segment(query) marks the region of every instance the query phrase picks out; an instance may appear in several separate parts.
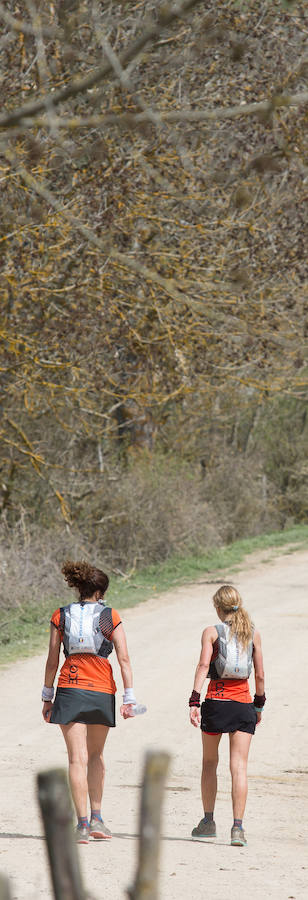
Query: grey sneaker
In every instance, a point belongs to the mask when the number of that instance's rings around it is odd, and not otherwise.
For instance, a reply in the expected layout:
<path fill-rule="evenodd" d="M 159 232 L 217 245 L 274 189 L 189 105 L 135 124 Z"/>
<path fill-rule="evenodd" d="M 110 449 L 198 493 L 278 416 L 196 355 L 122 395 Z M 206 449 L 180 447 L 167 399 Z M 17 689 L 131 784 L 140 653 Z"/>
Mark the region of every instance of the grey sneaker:
<path fill-rule="evenodd" d="M 89 833 L 90 831 L 89 826 L 85 825 L 77 825 L 75 832 L 75 839 L 77 843 L 83 844 L 87 844 L 89 841 Z"/>
<path fill-rule="evenodd" d="M 244 830 L 238 826 L 234 825 L 231 829 L 231 845 L 236 846 L 246 846 L 247 844 L 247 839 L 246 841 Z"/>
<path fill-rule="evenodd" d="M 211 838 L 216 837 L 216 825 L 214 820 L 206 822 L 205 823 L 203 818 L 196 827 L 192 831 L 191 835 L 194 840 L 205 840 Z"/>
<path fill-rule="evenodd" d="M 92 819 L 90 823 L 89 832 L 90 836 L 95 839 L 99 840 L 106 839 L 111 839 L 112 835 L 109 829 L 108 829 L 103 821 L 96 819 Z"/>

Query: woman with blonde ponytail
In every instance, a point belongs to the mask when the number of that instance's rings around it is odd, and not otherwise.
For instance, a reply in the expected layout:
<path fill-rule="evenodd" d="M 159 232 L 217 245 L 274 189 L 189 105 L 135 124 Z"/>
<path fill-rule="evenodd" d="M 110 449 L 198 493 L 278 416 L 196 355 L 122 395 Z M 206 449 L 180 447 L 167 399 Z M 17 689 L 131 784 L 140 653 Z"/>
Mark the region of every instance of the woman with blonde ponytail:
<path fill-rule="evenodd" d="M 247 796 L 247 765 L 251 738 L 255 731 L 256 724 L 260 722 L 265 700 L 263 663 L 260 634 L 254 627 L 240 595 L 232 585 L 224 585 L 214 594 L 213 603 L 220 622 L 207 628 L 202 632 L 200 658 L 196 669 L 193 689 L 189 702 L 191 723 L 196 727 L 201 726 L 203 749 L 203 761 L 201 781 L 201 790 L 204 812 L 204 816 L 192 832 L 193 840 L 204 840 L 216 837 L 216 826 L 214 820 L 214 810 L 217 788 L 218 747 L 223 733 L 229 733 L 230 753 L 230 767 L 232 782 L 233 825 L 231 829 L 231 845 L 244 847 L 247 843 L 242 824 Z M 256 691 L 253 703 L 250 693 L 248 679 L 253 665 Z M 204 681 L 208 676 L 210 680 L 205 701 L 200 705 L 200 696 Z"/>

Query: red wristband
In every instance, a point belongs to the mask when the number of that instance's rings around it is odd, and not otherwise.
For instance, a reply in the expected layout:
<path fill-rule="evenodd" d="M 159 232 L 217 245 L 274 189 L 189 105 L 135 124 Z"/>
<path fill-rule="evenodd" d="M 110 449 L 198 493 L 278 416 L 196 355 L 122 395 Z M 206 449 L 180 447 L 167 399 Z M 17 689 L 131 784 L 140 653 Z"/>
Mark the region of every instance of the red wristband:
<path fill-rule="evenodd" d="M 193 690 L 190 698 L 189 699 L 189 707 L 200 707 L 200 693 L 199 693 L 194 690 Z"/>

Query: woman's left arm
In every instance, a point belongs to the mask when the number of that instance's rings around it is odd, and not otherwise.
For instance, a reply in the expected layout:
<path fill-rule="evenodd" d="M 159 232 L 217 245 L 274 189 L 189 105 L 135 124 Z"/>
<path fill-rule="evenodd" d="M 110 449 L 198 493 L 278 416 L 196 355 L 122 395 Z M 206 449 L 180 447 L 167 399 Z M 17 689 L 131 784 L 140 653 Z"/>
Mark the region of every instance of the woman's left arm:
<path fill-rule="evenodd" d="M 61 635 L 57 628 L 51 623 L 50 630 L 50 639 L 48 655 L 46 663 L 45 671 L 44 686 L 48 688 L 52 688 L 54 683 L 55 676 L 58 668 L 61 640 Z M 52 708 L 52 700 L 43 701 L 43 707 L 42 714 L 45 721 L 49 722 Z"/>
<path fill-rule="evenodd" d="M 265 703 L 265 688 L 264 671 L 262 650 L 260 633 L 256 630 L 254 633 L 253 642 L 253 660 L 255 676 L 255 691 L 256 689 L 254 703 L 257 713 L 257 722 L 259 723 L 261 720 L 262 711 Z"/>
<path fill-rule="evenodd" d="M 126 635 L 122 623 L 120 623 L 113 632 L 112 639 L 116 652 L 117 657 L 120 667 L 124 690 L 123 704 L 121 705 L 120 710 L 121 715 L 125 718 L 129 718 L 129 707 L 136 702 L 133 690 L 133 681 L 132 670 L 127 646 Z M 127 694 L 127 700 L 125 697 Z"/>

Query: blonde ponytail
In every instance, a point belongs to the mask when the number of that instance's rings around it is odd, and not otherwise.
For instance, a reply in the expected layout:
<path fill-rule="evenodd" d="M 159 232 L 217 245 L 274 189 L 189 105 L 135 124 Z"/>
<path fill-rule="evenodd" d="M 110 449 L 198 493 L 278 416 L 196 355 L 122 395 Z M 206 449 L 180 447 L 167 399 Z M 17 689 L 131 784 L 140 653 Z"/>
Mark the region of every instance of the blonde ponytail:
<path fill-rule="evenodd" d="M 223 585 L 215 594 L 213 598 L 213 602 L 216 609 L 224 615 L 230 626 L 230 633 L 231 637 L 236 635 L 243 648 L 247 647 L 253 635 L 253 625 L 248 612 L 244 609 L 242 599 L 238 591 L 232 585 Z"/>

